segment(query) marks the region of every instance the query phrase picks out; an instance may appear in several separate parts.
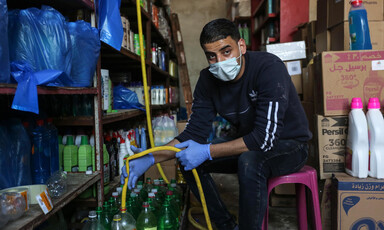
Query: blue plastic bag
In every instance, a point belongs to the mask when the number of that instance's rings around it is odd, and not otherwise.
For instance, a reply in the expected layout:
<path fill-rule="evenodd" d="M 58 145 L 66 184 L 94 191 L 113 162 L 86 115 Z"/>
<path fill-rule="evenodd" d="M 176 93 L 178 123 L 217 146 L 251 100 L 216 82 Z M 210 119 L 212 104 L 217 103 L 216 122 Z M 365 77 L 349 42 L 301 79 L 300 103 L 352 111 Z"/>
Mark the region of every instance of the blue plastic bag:
<path fill-rule="evenodd" d="M 124 35 L 122 23 L 120 14 L 120 10 L 121 0 L 99 0 L 98 3 L 97 12 L 99 17 L 98 23 L 100 31 L 100 40 L 104 42 L 114 48 L 120 51 Z"/>
<path fill-rule="evenodd" d="M 32 184 L 30 163 L 31 153 L 31 143 L 29 137 L 20 120 L 16 119 L 8 119 L 10 120 L 1 121 L 0 124 L 0 190 L 5 188 Z"/>
<path fill-rule="evenodd" d="M 113 103 L 114 109 L 139 109 L 145 111 L 142 107 L 143 107 L 143 105 L 139 103 L 136 93 L 128 89 L 121 85 L 120 85 L 113 87 Z"/>
<path fill-rule="evenodd" d="M 32 112 L 37 114 L 39 113 L 38 98 L 37 89 L 37 85 L 55 85 L 59 86 L 70 85 L 74 83 L 66 74 L 61 71 L 55 70 L 44 70 L 36 72 L 33 72 L 33 68 L 27 63 L 23 63 L 11 62 L 11 73 L 13 77 L 18 83 L 14 99 L 13 98 L 12 108 L 17 110 L 26 111 Z"/>
<path fill-rule="evenodd" d="M 93 76 L 96 69 L 97 62 L 100 52 L 100 38 L 97 29 L 92 27 L 89 23 L 81 20 L 81 21 L 67 23 L 68 29 L 70 35 L 72 46 L 72 65 L 71 76 L 74 82 L 72 86 L 79 87 L 87 87 L 91 86 Z"/>
<path fill-rule="evenodd" d="M 41 10 L 36 8 L 30 8 L 22 10 L 13 10 L 9 12 L 9 36 L 10 58 L 11 62 L 29 63 L 33 70 L 33 72 L 44 70 L 56 70 L 65 72 L 69 77 L 71 72 L 71 60 L 72 56 L 71 51 L 71 42 L 69 33 L 64 18 L 59 12 L 52 8 L 44 5 Z"/>
<path fill-rule="evenodd" d="M 0 36 L 0 83 L 10 83 L 10 69 L 9 52 L 8 37 L 3 35 L 8 35 L 8 15 L 7 4 L 6 0 L 0 0 L 0 34 L 3 36 Z"/>

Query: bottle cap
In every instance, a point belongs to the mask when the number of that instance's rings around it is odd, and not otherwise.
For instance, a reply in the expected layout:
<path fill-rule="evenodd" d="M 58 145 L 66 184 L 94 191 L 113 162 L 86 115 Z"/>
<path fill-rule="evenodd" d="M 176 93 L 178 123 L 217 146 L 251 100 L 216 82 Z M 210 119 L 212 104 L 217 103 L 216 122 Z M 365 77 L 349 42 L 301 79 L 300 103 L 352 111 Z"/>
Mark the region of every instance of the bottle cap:
<path fill-rule="evenodd" d="M 352 6 L 357 7 L 361 5 L 362 5 L 363 1 L 361 0 L 351 0 L 350 3 Z"/>
<path fill-rule="evenodd" d="M 148 194 L 149 199 L 150 198 L 154 198 L 155 196 L 155 194 L 151 192 L 151 193 Z"/>
<path fill-rule="evenodd" d="M 67 140 L 66 144 L 69 145 L 73 145 L 74 143 L 73 136 L 67 136 Z"/>
<path fill-rule="evenodd" d="M 143 202 L 142 208 L 143 206 L 144 208 L 147 207 L 148 208 L 149 207 L 149 203 L 147 202 Z"/>
<path fill-rule="evenodd" d="M 86 136 L 81 136 L 81 145 L 88 145 L 88 137 Z"/>
<path fill-rule="evenodd" d="M 119 194 L 121 194 L 122 190 L 122 188 L 121 187 L 117 187 L 116 190 L 118 193 Z"/>
<path fill-rule="evenodd" d="M 351 109 L 362 109 L 363 107 L 363 106 L 361 98 L 352 98 L 351 107 Z"/>
<path fill-rule="evenodd" d="M 24 122 L 22 123 L 25 128 L 28 128 L 29 126 L 29 122 Z"/>
<path fill-rule="evenodd" d="M 114 215 L 113 220 L 114 221 L 121 221 L 121 216 L 119 215 Z"/>
<path fill-rule="evenodd" d="M 87 170 L 86 173 L 86 175 L 92 175 L 93 171 L 92 173 L 92 170 Z"/>
<path fill-rule="evenodd" d="M 52 124 L 53 122 L 53 118 L 47 118 L 46 121 L 47 119 L 47 123 Z"/>
<path fill-rule="evenodd" d="M 112 195 L 112 197 L 118 197 L 118 192 L 113 192 Z"/>
<path fill-rule="evenodd" d="M 37 120 L 36 122 L 38 126 L 43 126 L 44 124 L 44 120 Z"/>
<path fill-rule="evenodd" d="M 370 98 L 369 101 L 368 105 L 368 109 L 380 109 L 380 103 L 378 98 Z"/>
<path fill-rule="evenodd" d="M 156 194 L 158 191 L 155 187 L 154 189 L 151 189 L 151 192 Z"/>
<path fill-rule="evenodd" d="M 90 211 L 89 214 L 89 216 L 87 217 L 92 218 L 96 218 L 97 217 L 96 212 L 97 211 Z"/>
<path fill-rule="evenodd" d="M 173 195 L 173 192 L 169 190 L 166 192 L 166 195 Z"/>

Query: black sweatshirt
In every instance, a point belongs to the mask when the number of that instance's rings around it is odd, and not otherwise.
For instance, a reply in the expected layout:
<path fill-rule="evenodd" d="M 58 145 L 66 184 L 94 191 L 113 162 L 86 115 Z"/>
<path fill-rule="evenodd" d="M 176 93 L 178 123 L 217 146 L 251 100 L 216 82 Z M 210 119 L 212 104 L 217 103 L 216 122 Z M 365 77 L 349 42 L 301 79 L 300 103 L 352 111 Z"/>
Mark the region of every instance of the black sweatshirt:
<path fill-rule="evenodd" d="M 305 142 L 311 139 L 312 135 L 308 128 L 308 121 L 305 114 L 294 86 L 284 64 L 279 58 L 272 54 L 264 52 L 256 52 L 248 51 L 245 55 L 245 69 L 242 77 L 235 82 L 225 82 L 217 79 L 209 72 L 208 67 L 202 70 L 194 92 L 194 99 L 192 107 L 192 114 L 185 129 L 176 139 L 182 142 L 191 139 L 199 143 L 206 143 L 210 132 L 212 129 L 212 123 L 217 113 L 231 123 L 237 129 L 237 134 L 236 138 L 242 137 L 249 150 L 258 150 L 267 151 L 273 148 L 273 147 L 279 139 L 292 139 Z"/>

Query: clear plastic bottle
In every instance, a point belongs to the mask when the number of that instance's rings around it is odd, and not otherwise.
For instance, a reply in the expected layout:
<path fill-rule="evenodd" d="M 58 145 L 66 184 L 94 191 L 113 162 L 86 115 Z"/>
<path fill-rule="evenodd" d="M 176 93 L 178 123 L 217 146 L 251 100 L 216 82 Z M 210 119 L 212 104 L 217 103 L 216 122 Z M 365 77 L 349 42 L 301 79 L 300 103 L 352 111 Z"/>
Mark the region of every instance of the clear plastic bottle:
<path fill-rule="evenodd" d="M 368 105 L 368 111 L 366 115 L 368 124 L 369 140 L 369 162 L 368 175 L 375 178 L 382 179 L 384 178 L 384 121 L 383 116 L 380 110 L 380 103 L 378 98 L 370 98 Z"/>
<path fill-rule="evenodd" d="M 176 222 L 176 218 L 174 215 L 174 214 L 171 209 L 170 205 L 168 201 L 166 201 L 162 206 L 162 207 L 158 220 L 158 230 L 174 230 L 178 229 L 178 222 Z"/>
<path fill-rule="evenodd" d="M 373 48 L 371 42 L 367 16 L 367 12 L 363 4 L 363 0 L 350 0 L 351 6 L 348 17 L 349 19 L 350 44 L 350 50 L 369 50 Z"/>
<path fill-rule="evenodd" d="M 88 216 L 89 218 L 89 219 L 86 223 L 82 229 L 83 230 L 103 230 L 105 229 L 102 224 L 101 222 L 97 217 L 96 211 L 90 211 Z"/>
<path fill-rule="evenodd" d="M 125 229 L 122 225 L 121 220 L 122 222 L 121 216 L 117 214 L 118 215 L 114 215 L 113 218 L 113 220 L 111 224 L 111 230 L 125 230 Z"/>
<path fill-rule="evenodd" d="M 53 120 L 52 118 L 48 118 L 46 127 L 48 134 L 49 138 L 49 142 L 51 154 L 50 161 L 50 172 L 51 176 L 52 174 L 60 169 L 59 151 L 58 136 L 58 132 L 57 128 L 53 125 Z"/>
<path fill-rule="evenodd" d="M 32 165 L 32 182 L 35 184 L 45 184 L 50 175 L 50 158 L 49 141 L 46 129 L 44 127 L 44 120 L 37 120 L 37 127 L 32 131 L 33 137 L 32 159 L 31 157 Z"/>
<path fill-rule="evenodd" d="M 143 206 L 143 208 L 137 220 L 136 225 L 137 230 L 156 230 L 157 228 L 157 219 L 150 209 L 149 204 L 146 202 L 144 202 L 142 208 Z"/>
<path fill-rule="evenodd" d="M 351 110 L 349 114 L 349 121 L 346 152 L 345 161 L 346 169 L 345 167 L 346 172 L 352 176 L 360 178 L 366 178 L 368 175 L 369 146 L 368 137 L 368 133 L 367 120 L 365 115 L 362 109 L 363 107 L 361 98 L 353 98 L 351 105 Z"/>
<path fill-rule="evenodd" d="M 125 230 L 136 230 L 136 222 L 133 216 L 129 213 L 128 213 L 126 209 L 120 209 L 121 223 Z"/>

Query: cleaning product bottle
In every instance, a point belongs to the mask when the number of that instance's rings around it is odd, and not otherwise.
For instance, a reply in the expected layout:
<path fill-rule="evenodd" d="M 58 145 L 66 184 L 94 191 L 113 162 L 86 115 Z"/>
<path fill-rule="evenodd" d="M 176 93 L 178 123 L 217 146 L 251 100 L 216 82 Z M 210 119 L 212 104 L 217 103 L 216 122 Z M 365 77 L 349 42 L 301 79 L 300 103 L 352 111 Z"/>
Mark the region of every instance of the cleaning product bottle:
<path fill-rule="evenodd" d="M 363 106 L 361 98 L 353 98 L 351 105 L 351 110 L 349 114 L 349 121 L 346 152 L 345 161 L 345 166 L 346 172 L 352 176 L 360 178 L 366 178 L 368 175 L 369 144 L 368 139 L 368 129 L 366 116 L 362 110 Z"/>
<path fill-rule="evenodd" d="M 146 138 L 145 128 L 143 127 L 141 128 L 140 137 L 140 146 L 143 151 L 147 149 L 147 145 Z"/>
<path fill-rule="evenodd" d="M 367 12 L 363 4 L 363 0 L 350 0 L 351 6 L 349 13 L 349 23 L 350 45 L 350 50 L 369 50 L 373 48 L 371 42 L 369 29 L 367 16 Z"/>
<path fill-rule="evenodd" d="M 246 45 L 246 46 L 250 45 L 249 29 L 246 22 L 245 24 L 244 22 L 243 27 L 243 37 L 245 41 Z"/>
<path fill-rule="evenodd" d="M 380 111 L 380 103 L 378 98 L 369 98 L 368 111 L 366 115 L 368 124 L 369 140 L 369 163 L 368 174 L 370 177 L 374 177 L 380 179 L 384 179 L 384 121 L 382 113 Z"/>
<path fill-rule="evenodd" d="M 68 136 L 67 139 L 67 143 L 64 148 L 63 160 L 64 164 L 64 171 L 71 172 L 77 172 L 78 170 L 78 147 L 75 145 L 74 144 L 73 136 Z"/>
<path fill-rule="evenodd" d="M 125 140 L 122 138 L 121 137 L 120 146 L 119 152 L 118 154 L 119 158 L 118 159 L 119 171 L 119 175 L 123 174 L 121 169 L 124 165 L 124 159 L 128 157 L 129 155 L 125 144 Z"/>
<path fill-rule="evenodd" d="M 88 137 L 86 136 L 82 136 L 81 139 L 81 144 L 78 150 L 78 160 L 79 170 L 80 172 L 84 172 L 88 170 L 92 170 L 92 148 L 88 143 Z"/>

